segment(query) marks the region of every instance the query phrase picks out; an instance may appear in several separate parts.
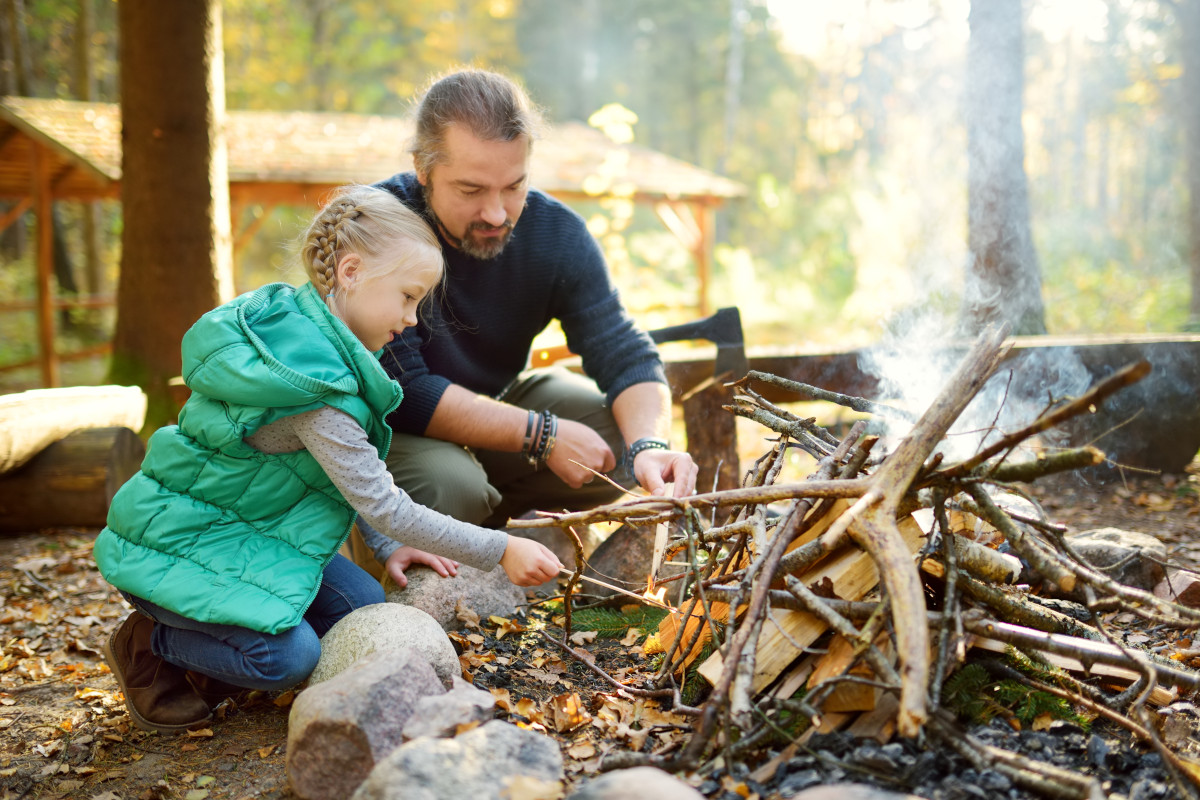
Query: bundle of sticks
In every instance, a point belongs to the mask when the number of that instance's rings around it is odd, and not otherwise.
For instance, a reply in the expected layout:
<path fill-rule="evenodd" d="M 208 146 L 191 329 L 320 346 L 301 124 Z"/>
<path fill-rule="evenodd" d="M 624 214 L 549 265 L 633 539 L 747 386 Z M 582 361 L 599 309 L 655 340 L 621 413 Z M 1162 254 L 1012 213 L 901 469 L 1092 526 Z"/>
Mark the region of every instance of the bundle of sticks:
<path fill-rule="evenodd" d="M 804 395 L 827 393 L 754 371 L 736 383 L 730 411 L 771 428 L 779 437 L 738 488 L 684 498 L 642 497 L 584 512 L 549 514 L 512 524 L 529 527 L 557 526 L 574 535 L 575 526 L 607 521 L 672 529 L 667 548 L 689 565 L 676 603 L 658 633 L 663 661 L 649 682 L 624 690 L 661 698 L 696 719 L 689 741 L 671 754 L 624 753 L 604 767 L 650 764 L 674 771 L 693 770 L 717 753 L 733 759 L 780 732 L 772 717 L 783 710 L 806 717 L 814 724 L 855 706 L 853 696 L 867 694 L 869 709 L 882 697 L 877 716 L 903 737 L 935 737 L 976 763 L 1005 773 L 1015 783 L 1055 797 L 1088 797 L 1095 788 L 1087 777 L 981 743 L 971 737 L 941 705 L 944 682 L 963 663 L 968 645 L 1011 648 L 1120 679 L 1101 688 L 1082 680 L 1039 686 L 1124 727 L 1161 753 L 1184 796 L 1197 796 L 1194 766 L 1162 744 L 1147 707 L 1200 688 L 1200 674 L 1117 641 L 1106 628 L 1100 612 L 1120 607 L 1153 624 L 1189 628 L 1200 626 L 1200 612 L 1115 581 L 1074 554 L 1061 527 L 1049 521 L 1029 498 L 1014 512 L 1002 498 L 1023 495 L 1021 486 L 1045 475 L 1101 464 L 1105 455 L 1090 446 L 1029 456 L 1023 445 L 1148 375 L 1150 365 L 1141 361 L 1117 371 L 1077 398 L 1053 403 L 1018 431 L 997 432 L 968 459 L 948 463 L 938 444 L 1002 363 L 1008 349 L 1004 330 L 991 329 L 979 336 L 933 403 L 887 454 L 873 454 L 879 441 L 860 420 L 844 438 L 768 402 L 752 389 L 757 381 L 773 382 Z M 1091 617 L 1085 622 L 1029 600 L 1031 582 L 1084 596 Z M 713 646 L 698 670 L 713 687 L 696 708 L 683 704 L 679 680 L 710 638 Z M 777 482 L 792 447 L 813 455 L 817 468 L 805 481 Z M 831 398 L 864 412 L 912 418 L 910 414 L 857 398 Z M 963 535 L 985 527 L 991 539 Z M 817 656 L 810 647 L 823 636 L 825 644 Z M 582 571 L 582 549 L 577 547 L 577 577 Z"/>

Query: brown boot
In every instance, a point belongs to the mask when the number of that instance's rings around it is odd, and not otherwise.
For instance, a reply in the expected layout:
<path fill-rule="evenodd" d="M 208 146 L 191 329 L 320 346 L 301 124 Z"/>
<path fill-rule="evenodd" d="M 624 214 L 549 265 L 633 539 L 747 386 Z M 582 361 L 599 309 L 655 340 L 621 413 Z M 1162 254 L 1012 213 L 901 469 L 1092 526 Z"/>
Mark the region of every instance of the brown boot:
<path fill-rule="evenodd" d="M 105 657 L 124 694 L 128 711 L 135 725 L 142 729 L 164 733 L 179 733 L 212 719 L 210 708 L 187 681 L 185 670 L 169 663 L 154 654 L 151 648 L 151 637 L 155 622 L 135 610 L 113 633 L 103 647 Z"/>
<path fill-rule="evenodd" d="M 210 708 L 214 710 L 226 700 L 231 700 L 235 706 L 244 704 L 253 690 L 237 686 L 189 669 L 186 673 L 188 681 L 197 693 L 206 703 Z"/>

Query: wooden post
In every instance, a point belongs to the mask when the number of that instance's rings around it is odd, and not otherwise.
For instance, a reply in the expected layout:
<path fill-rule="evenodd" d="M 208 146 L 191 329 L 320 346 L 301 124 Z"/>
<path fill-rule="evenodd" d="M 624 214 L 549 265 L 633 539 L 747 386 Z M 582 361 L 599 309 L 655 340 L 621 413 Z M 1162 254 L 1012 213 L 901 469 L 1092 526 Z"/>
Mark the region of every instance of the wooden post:
<path fill-rule="evenodd" d="M 703 203 L 693 203 L 692 210 L 700 233 L 698 245 L 694 253 L 697 265 L 699 316 L 704 317 L 711 315 L 711 306 L 709 298 L 709 287 L 711 276 L 711 257 L 714 243 L 715 225 L 715 213 L 713 208 Z"/>
<path fill-rule="evenodd" d="M 39 352 L 43 387 L 56 388 L 60 382 L 55 342 L 54 305 L 52 278 L 53 269 L 52 204 L 50 181 L 50 159 L 42 145 L 33 144 L 33 194 L 35 199 L 38 312 Z"/>
<path fill-rule="evenodd" d="M 741 485 L 736 430 L 736 417 L 721 407 L 732 402 L 732 390 L 723 384 L 730 379 L 727 374 L 709 379 L 683 396 L 682 403 L 688 450 L 696 460 L 698 468 L 697 491 L 704 492 L 733 489 Z"/>

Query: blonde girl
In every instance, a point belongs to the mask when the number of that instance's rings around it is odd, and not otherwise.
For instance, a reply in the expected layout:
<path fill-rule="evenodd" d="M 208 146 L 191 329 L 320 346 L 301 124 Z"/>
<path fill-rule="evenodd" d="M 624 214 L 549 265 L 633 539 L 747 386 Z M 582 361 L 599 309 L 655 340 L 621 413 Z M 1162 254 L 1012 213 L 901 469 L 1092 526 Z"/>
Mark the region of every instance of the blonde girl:
<path fill-rule="evenodd" d="M 400 404 L 401 389 L 380 367 L 376 353 L 416 321 L 419 305 L 441 281 L 444 259 L 429 226 L 387 191 L 353 185 L 342 190 L 313 218 L 300 253 L 310 281 L 298 288 L 278 282 L 250 292 L 206 314 L 185 335 L 182 348 L 184 380 L 192 392 L 176 423 L 153 433 L 141 471 L 117 493 L 93 553 L 102 572 L 135 608 L 105 644 L 105 656 L 123 691 L 133 722 L 145 729 L 175 733 L 210 720 L 213 706 L 244 688 L 278 690 L 305 680 L 317 663 L 322 635 L 353 609 L 385 601 L 379 582 L 338 553 L 358 514 L 377 531 L 406 544 L 401 564 L 424 563 L 449 576 L 461 562 L 487 571 L 499 564 L 517 585 L 537 585 L 556 574 L 561 565 L 551 552 L 535 542 L 457 521 L 415 503 L 395 485 L 384 463 L 392 438 L 385 417 Z"/>

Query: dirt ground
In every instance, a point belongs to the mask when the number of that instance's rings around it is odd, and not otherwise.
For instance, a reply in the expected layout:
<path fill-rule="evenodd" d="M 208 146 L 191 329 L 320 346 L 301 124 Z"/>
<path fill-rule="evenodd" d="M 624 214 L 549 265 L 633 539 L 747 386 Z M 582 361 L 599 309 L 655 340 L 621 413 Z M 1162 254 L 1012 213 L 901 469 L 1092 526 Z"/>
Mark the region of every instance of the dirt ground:
<path fill-rule="evenodd" d="M 165 737 L 132 728 L 114 680 L 100 654 L 102 642 L 128 612 L 123 600 L 100 578 L 90 557 L 95 531 L 57 530 L 0 538 L 0 634 L 0 800 L 63 798 L 106 800 L 294 798 L 285 774 L 287 720 L 292 694 L 252 696 L 242 707 L 226 707 L 212 726 L 188 736 Z M 607 751 L 642 748 L 666 752 L 687 737 L 680 719 L 616 694 L 579 660 L 568 655 L 536 631 L 538 614 L 523 619 L 481 621 L 481 628 L 457 635 L 465 669 L 500 700 L 498 716 L 553 734 L 561 744 L 570 782 L 594 771 Z M 1070 477 L 1040 482 L 1033 491 L 1052 517 L 1075 532 L 1108 525 L 1153 534 L 1166 542 L 1173 563 L 1193 567 L 1200 564 L 1200 478 L 1196 464 L 1180 476 L 1131 476 L 1124 484 L 1089 484 Z M 577 642 L 611 674 L 628 675 L 646 667 L 647 659 L 633 639 L 583 639 Z"/>

